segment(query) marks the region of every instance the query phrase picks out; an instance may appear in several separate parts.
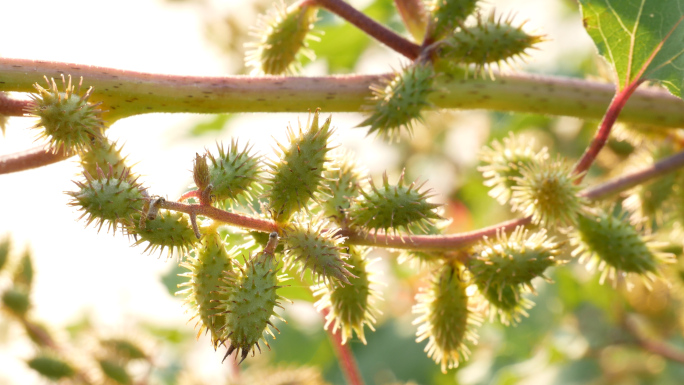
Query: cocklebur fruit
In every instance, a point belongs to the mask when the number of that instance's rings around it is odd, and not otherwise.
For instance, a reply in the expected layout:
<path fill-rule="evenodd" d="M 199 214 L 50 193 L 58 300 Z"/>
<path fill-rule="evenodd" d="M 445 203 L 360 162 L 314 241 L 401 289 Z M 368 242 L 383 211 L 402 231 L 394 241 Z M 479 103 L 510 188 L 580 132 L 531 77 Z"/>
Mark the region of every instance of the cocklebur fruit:
<path fill-rule="evenodd" d="M 280 151 L 278 160 L 268 164 L 271 176 L 266 180 L 265 195 L 269 203 L 269 209 L 277 222 L 282 224 L 287 223 L 294 213 L 306 208 L 309 201 L 316 198 L 315 193 L 321 189 L 326 164 L 329 160 L 327 155 L 330 150 L 329 140 L 334 130 L 330 127 L 331 121 L 330 117 L 320 126 L 318 109 L 313 115 L 313 120 L 310 114 L 307 131 L 303 132 L 300 123 L 298 135 L 295 133 L 292 127 L 288 127 L 288 146 L 277 143 Z"/>
<path fill-rule="evenodd" d="M 117 147 L 116 142 L 111 142 L 105 136 L 98 138 L 93 138 L 89 146 L 79 153 L 81 167 L 91 176 L 98 176 L 97 168 L 104 170 L 108 170 L 111 165 L 112 168 L 112 178 L 119 178 L 127 168 L 125 162 L 126 158 L 121 155 L 122 146 Z M 130 170 L 126 172 L 130 173 Z"/>
<path fill-rule="evenodd" d="M 429 0 L 426 5 L 426 8 L 429 13 L 431 20 L 429 34 L 431 40 L 433 41 L 441 39 L 453 31 L 457 27 L 463 24 L 466 18 L 477 10 L 477 4 L 479 0 Z"/>
<path fill-rule="evenodd" d="M 125 169 L 119 176 L 115 176 L 113 169 L 110 163 L 107 175 L 97 166 L 97 172 L 94 176 L 84 171 L 86 181 L 82 182 L 74 182 L 80 190 L 66 193 L 73 197 L 69 205 L 77 207 L 83 211 L 81 218 L 86 217 L 87 225 L 94 222 L 100 231 L 104 224 L 108 224 L 108 228 L 115 233 L 117 228 L 131 225 L 134 221 L 133 217 L 142 209 L 144 202 L 143 189 L 137 181 L 130 176 L 130 169 Z"/>
<path fill-rule="evenodd" d="M 295 72 L 298 67 L 297 58 L 300 54 L 312 60 L 315 56 L 308 47 L 307 40 L 316 39 L 310 34 L 317 15 L 317 7 L 303 2 L 296 3 L 287 8 L 281 0 L 275 3 L 273 8 L 266 17 L 260 19 L 254 34 L 258 38 L 257 42 L 246 44 L 250 49 L 246 54 L 245 60 L 248 67 L 253 67 L 252 75 L 268 74 L 275 75 L 290 72 Z"/>
<path fill-rule="evenodd" d="M 339 226 L 344 227 L 348 221 L 347 214 L 350 207 L 355 198 L 361 195 L 359 191 L 361 184 L 361 166 L 356 163 L 351 153 L 343 153 L 334 159 L 333 164 L 323 173 L 323 187 L 318 194 L 318 200 L 324 217 L 334 222 Z"/>
<path fill-rule="evenodd" d="M 341 245 L 345 239 L 338 235 L 336 229 L 331 228 L 325 220 L 313 219 L 306 226 L 300 223 L 293 223 L 284 229 L 284 250 L 286 254 L 288 268 L 292 267 L 297 262 L 300 275 L 304 274 L 305 269 L 310 269 L 314 277 L 324 282 L 335 281 L 345 284 L 349 284 L 354 275 L 347 269 L 351 266 L 345 262 L 348 256 Z"/>
<path fill-rule="evenodd" d="M 215 349 L 221 341 L 221 334 L 219 330 L 225 323 L 225 315 L 219 314 L 217 307 L 219 302 L 227 300 L 227 294 L 219 290 L 222 285 L 222 281 L 226 275 L 233 274 L 233 261 L 226 250 L 225 245 L 221 237 L 214 228 L 205 229 L 201 242 L 195 249 L 195 257 L 188 255 L 180 265 L 190 271 L 180 275 L 189 279 L 178 287 L 187 287 L 175 294 L 180 295 L 185 295 L 185 304 L 192 316 L 191 320 L 197 318 L 197 324 L 199 328 L 197 335 L 198 339 L 202 332 L 208 330 L 211 334 L 212 343 Z"/>
<path fill-rule="evenodd" d="M 359 247 L 350 247 L 348 251 L 349 257 L 346 262 L 350 265 L 349 270 L 354 277 L 349 277 L 349 284 L 343 284 L 334 280 L 327 283 L 321 283 L 312 287 L 315 296 L 320 298 L 314 305 L 319 312 L 327 310 L 325 326 L 326 330 L 332 323 L 332 332 L 336 333 L 339 328 L 341 330 L 342 344 L 352 337 L 353 331 L 365 345 L 364 324 L 374 331 L 373 325 L 376 321 L 377 315 L 380 311 L 374 305 L 375 301 L 381 299 L 380 292 L 371 286 L 377 283 L 370 265 L 373 261 L 367 261 L 367 251 Z"/>
<path fill-rule="evenodd" d="M 106 359 L 99 359 L 98 361 L 101 371 L 105 378 L 112 381 L 117 384 L 126 385 L 133 385 L 133 380 L 131 376 L 128 372 L 127 368 L 112 360 Z"/>
<path fill-rule="evenodd" d="M 505 325 L 516 324 L 520 322 L 523 317 L 528 317 L 527 310 L 534 306 L 534 303 L 523 295 L 530 290 L 521 285 L 514 286 L 512 285 L 501 285 L 495 282 L 478 289 L 481 294 L 488 304 L 487 313 L 491 322 L 498 315 L 499 321 Z"/>
<path fill-rule="evenodd" d="M 116 357 L 126 362 L 133 360 L 149 360 L 149 356 L 141 346 L 139 343 L 134 342 L 134 340 L 130 338 L 108 338 L 100 341 L 100 345 L 112 356 Z"/>
<path fill-rule="evenodd" d="M 522 176 L 521 172 L 524 167 L 528 167 L 534 164 L 539 164 L 547 161 L 549 157 L 547 148 L 545 147 L 538 151 L 534 150 L 534 141 L 523 137 L 516 136 L 511 133 L 507 137 L 503 138 L 502 142 L 497 141 L 493 141 L 490 147 L 486 147 L 480 152 L 479 156 L 480 160 L 484 165 L 478 168 L 485 179 L 484 185 L 491 188 L 489 195 L 496 199 L 502 205 L 509 202 L 512 192 L 512 187 L 516 185 L 515 178 Z"/>
<path fill-rule="evenodd" d="M 476 252 L 470 260 L 468 267 L 479 290 L 490 303 L 489 315 L 492 319 L 497 312 L 503 324 L 507 324 L 512 320 L 517 322 L 525 307 L 520 296 L 523 287 L 534 293 L 532 279 L 539 277 L 549 280 L 544 274 L 547 269 L 560 263 L 557 258 L 560 252 L 558 244 L 546 236 L 546 230 L 541 230 L 533 234 L 521 227 L 517 227 L 509 237 L 503 232 L 498 233 L 496 239 L 485 238 L 480 245 L 476 248 Z"/>
<path fill-rule="evenodd" d="M 143 217 L 143 221 L 133 220 L 134 225 L 127 226 L 128 235 L 134 235 L 139 239 L 132 245 L 136 246 L 147 242 L 147 245 L 143 252 L 154 253 L 158 248 L 162 254 L 164 249 L 168 249 L 169 255 L 177 254 L 182 255 L 197 242 L 196 236 L 189 222 L 187 215 L 179 212 L 166 210 L 162 210 L 152 219 Z M 138 225 L 144 221 L 145 226 L 142 228 Z"/>
<path fill-rule="evenodd" d="M 32 369 L 39 373 L 42 376 L 52 381 L 57 381 L 72 377 L 76 375 L 76 369 L 66 361 L 56 355 L 49 353 L 42 353 L 27 361 L 27 365 Z"/>
<path fill-rule="evenodd" d="M 284 299 L 276 293 L 285 279 L 284 275 L 278 275 L 278 262 L 274 254 L 278 238 L 277 233 L 273 233 L 264 251 L 253 257 L 243 265 L 236 265 L 236 273 L 224 276 L 224 284 L 221 288 L 221 294 L 227 298 L 219 300 L 218 307 L 225 316 L 225 324 L 221 327 L 222 338 L 229 347 L 224 359 L 235 351 L 237 356 L 241 356 L 241 363 L 251 351 L 253 355 L 256 349 L 261 350 L 260 341 L 270 348 L 268 343 L 264 338 L 264 333 L 268 333 L 275 339 L 270 327 L 277 329 L 270 321 L 272 317 L 280 318 L 275 312 L 275 307 L 282 307 L 279 301 Z"/>
<path fill-rule="evenodd" d="M 416 121 L 422 121 L 422 111 L 433 104 L 428 100 L 428 96 L 434 91 L 434 85 L 435 71 L 430 63 L 415 63 L 398 72 L 384 84 L 372 85 L 371 90 L 373 94 L 369 105 L 364 107 L 372 114 L 357 127 L 370 126 L 369 134 L 376 132 L 381 138 L 389 140 L 397 140 L 402 127 L 411 133 L 413 125 Z"/>
<path fill-rule="evenodd" d="M 477 23 L 471 26 L 463 26 L 446 37 L 440 49 L 440 59 L 463 63 L 467 65 L 474 65 L 477 72 L 482 72 L 487 65 L 490 69 L 493 64 L 511 63 L 516 59 L 524 58 L 527 50 L 534 48 L 539 43 L 545 40 L 543 35 L 531 35 L 524 31 L 522 25 L 516 27 L 512 25 L 512 17 L 504 18 L 493 13 L 485 19 L 480 14 L 477 19 Z"/>
<path fill-rule="evenodd" d="M 209 158 L 209 179 L 212 186 L 211 194 L 219 201 L 227 200 L 234 201 L 241 195 L 251 199 L 252 192 L 254 192 L 260 179 L 259 170 L 260 166 L 259 157 L 250 154 L 251 147 L 245 146 L 241 151 L 237 140 L 232 140 L 230 145 L 226 151 L 222 144 L 217 144 L 218 155 L 216 156 L 207 150 Z"/>
<path fill-rule="evenodd" d="M 102 111 L 98 108 L 98 104 L 93 105 L 87 102 L 92 92 L 92 86 L 83 95 L 79 95 L 82 81 L 82 77 L 77 89 L 71 82 L 71 76 L 68 76 L 68 82 L 62 74 L 62 85 L 64 90 L 60 91 L 54 79 L 49 80 L 44 77 L 48 85 L 47 90 L 36 83 L 34 86 L 39 94 L 31 94 L 32 100 L 25 113 L 39 118 L 38 122 L 33 128 L 43 127 L 42 137 L 48 138 L 52 150 L 56 152 L 63 148 L 68 153 L 74 150 L 81 150 L 88 147 L 92 139 L 101 137 L 104 130 L 104 124 L 100 116 Z"/>
<path fill-rule="evenodd" d="M 657 251 L 663 244 L 651 241 L 648 237 L 641 236 L 633 225 L 628 221 L 626 212 L 607 212 L 602 210 L 589 215 L 578 215 L 576 231 L 571 235 L 570 242 L 576 246 L 571 256 L 580 256 L 580 263 L 587 262 L 587 268 L 592 269 L 595 265 L 600 272 L 600 283 L 604 283 L 606 278 L 610 278 L 616 285 L 618 279 L 633 275 L 641 277 L 647 282 L 655 280 L 660 273 L 660 265 L 664 263 L 672 263 L 674 259 L 674 254 Z"/>
<path fill-rule="evenodd" d="M 29 310 L 31 304 L 30 303 L 29 295 L 28 291 L 24 288 L 16 287 L 12 287 L 3 292 L 2 297 L 2 303 L 4 307 L 19 318 L 23 318 Z"/>
<path fill-rule="evenodd" d="M 470 352 L 467 344 L 477 344 L 477 337 L 475 326 L 481 325 L 481 318 L 474 310 L 471 297 L 467 293 L 467 280 L 462 279 L 462 272 L 460 267 L 449 264 L 445 264 L 437 269 L 431 280 L 429 288 L 416 295 L 417 304 L 413 308 L 413 312 L 419 315 L 413 324 L 420 324 L 417 333 L 417 343 L 429 338 L 429 340 L 425 350 L 430 358 L 441 365 L 442 372 L 446 374 L 447 368 L 457 368 L 459 363 L 468 359 Z"/>
<path fill-rule="evenodd" d="M 440 218 L 436 211 L 441 205 L 428 202 L 430 191 L 420 191 L 422 184 L 416 187 L 415 182 L 405 185 L 403 170 L 401 175 L 396 185 L 389 185 L 387 174 L 383 174 L 383 185 L 378 188 L 370 180 L 370 191 L 361 190 L 362 198 L 356 200 L 349 211 L 351 221 L 351 225 L 372 231 L 384 230 L 386 232 L 399 230 L 410 231 L 410 225 L 422 226 Z"/>
<path fill-rule="evenodd" d="M 571 166 L 563 160 L 559 158 L 554 161 L 538 163 L 523 166 L 520 177 L 513 177 L 517 185 L 512 187 L 511 205 L 513 210 L 532 217 L 532 223 L 551 228 L 557 226 L 573 225 L 586 204 L 586 199 L 578 195 L 582 187 L 575 183 L 581 175 L 572 173 Z"/>

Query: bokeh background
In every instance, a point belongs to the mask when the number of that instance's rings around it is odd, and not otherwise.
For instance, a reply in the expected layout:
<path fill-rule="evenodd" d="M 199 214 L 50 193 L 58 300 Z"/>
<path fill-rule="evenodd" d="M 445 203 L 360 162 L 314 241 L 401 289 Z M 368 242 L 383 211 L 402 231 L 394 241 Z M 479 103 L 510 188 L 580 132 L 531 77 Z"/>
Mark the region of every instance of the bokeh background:
<path fill-rule="evenodd" d="M 228 384 L 236 378 L 234 365 L 220 363 L 224 353 L 214 351 L 205 335 L 196 340 L 193 328 L 174 293 L 179 280 L 176 260 L 143 253 L 125 237 L 85 228 L 75 209 L 67 205 L 79 167 L 73 159 L 35 170 L 0 176 L 0 235 L 11 235 L 15 260 L 29 249 L 35 266 L 31 317 L 48 326 L 60 342 L 85 351 L 93 339 L 119 337 L 137 340 L 151 355 L 153 362 L 130 366 L 135 383 L 164 384 Z M 378 251 L 384 300 L 376 332 L 367 332 L 368 346 L 354 339 L 350 343 L 368 385 L 414 382 L 420 384 L 600 384 L 677 383 L 684 375 L 684 368 L 638 349 L 620 325 L 620 315 L 627 311 L 655 324 L 660 336 L 684 347 L 674 294 L 668 289 L 627 293 L 597 284 L 597 278 L 575 263 L 553 270 L 554 285 L 541 282 L 529 317 L 514 328 L 488 322 L 480 331 L 480 343 L 470 360 L 459 369 L 443 375 L 423 351 L 425 343 L 415 344 L 413 300 L 427 273 L 398 263 L 396 253 Z M 246 73 L 243 43 L 255 40 L 247 32 L 271 0 L 123 0 L 116 2 L 85 0 L 25 0 L 0 2 L 0 57 L 61 61 L 149 72 L 184 75 L 218 75 Z M 426 180 L 453 221 L 449 231 L 467 231 L 512 217 L 489 196 L 476 169 L 478 150 L 491 140 L 505 137 L 509 131 L 530 136 L 555 152 L 577 158 L 591 136 L 596 123 L 564 118 L 479 111 L 437 111 L 426 114 L 425 124 L 417 126 L 414 136 L 391 146 L 366 135 L 366 130 L 354 127 L 364 119 L 360 114 L 334 114 L 333 121 L 341 147 L 354 151 L 375 179 L 386 169 L 393 180 L 405 167 L 408 178 Z M 233 138 L 252 143 L 257 151 L 269 156 L 274 140 L 283 140 L 287 125 L 307 120 L 306 113 L 292 114 L 236 114 L 226 115 L 150 114 L 117 121 L 106 134 L 119 143 L 150 192 L 175 199 L 190 186 L 193 154 Z M 525 29 L 546 34 L 549 39 L 529 55 L 527 62 L 503 70 L 577 77 L 606 77 L 583 28 L 577 3 L 570 0 L 489 0 L 482 8 L 515 15 L 516 24 L 527 20 Z M 313 308 L 306 288 L 294 287 L 287 292 L 294 302 L 282 314 L 288 321 L 272 344 L 272 350 L 245 362 L 239 370 L 248 373 L 267 373 L 267 368 L 313 366 L 332 384 L 344 383 L 318 313 Z M 318 59 L 304 64 L 302 75 L 342 73 L 384 73 L 401 66 L 406 60 L 325 11 L 316 26 L 322 40 L 310 43 Z M 24 363 L 37 351 L 19 324 L 6 312 L 0 314 L 0 384 L 45 383 Z M 36 136 L 31 118 L 12 118 L 0 145 L 0 155 L 32 147 Z M 362 0 L 349 2 L 397 31 L 406 34 L 391 0 Z M 9 284 L 7 271 L 0 273 L 0 288 Z"/>

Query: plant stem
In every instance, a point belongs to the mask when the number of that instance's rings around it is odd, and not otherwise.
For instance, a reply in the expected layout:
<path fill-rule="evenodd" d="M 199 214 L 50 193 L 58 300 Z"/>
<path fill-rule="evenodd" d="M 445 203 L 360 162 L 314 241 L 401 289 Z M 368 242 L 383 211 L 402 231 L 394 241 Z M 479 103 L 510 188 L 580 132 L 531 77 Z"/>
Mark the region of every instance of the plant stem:
<path fill-rule="evenodd" d="M 23 100 L 19 100 L 8 97 L 5 93 L 0 92 L 0 115 L 11 116 L 24 116 L 24 111 L 29 105 L 31 101 Z"/>
<path fill-rule="evenodd" d="M 622 90 L 616 93 L 607 110 L 599 128 L 592 142 L 578 162 L 573 170 L 573 174 L 581 174 L 588 170 L 598 154 L 604 146 L 608 139 L 611 130 L 623 108 L 641 82 L 642 81 L 635 81 Z M 582 174 L 575 180 L 575 184 L 579 184 L 586 174 Z"/>
<path fill-rule="evenodd" d="M 672 346 L 661 341 L 654 340 L 648 337 L 640 328 L 634 317 L 627 316 L 623 321 L 623 324 L 626 330 L 636 339 L 638 344 L 645 350 L 649 352 L 660 356 L 672 361 L 684 364 L 684 352 Z"/>
<path fill-rule="evenodd" d="M 334 333 L 330 327 L 327 331 L 332 344 L 338 359 L 340 367 L 349 385 L 363 385 L 364 383 L 354 356 L 349 347 L 349 345 L 342 344 L 342 338 L 340 328 Z M 322 313 L 324 320 L 330 310 L 323 308 Z"/>
<path fill-rule="evenodd" d="M 43 146 L 39 146 L 31 149 L 15 153 L 0 156 L 0 175 L 27 170 L 40 167 L 67 159 L 74 155 L 67 155 L 63 152 L 55 153 L 49 151 Z"/>
<path fill-rule="evenodd" d="M 486 237 L 494 237 L 499 232 L 512 232 L 516 227 L 529 225 L 532 217 L 526 217 L 507 221 L 498 224 L 473 231 L 455 234 L 437 235 L 373 234 L 346 229 L 337 229 L 338 234 L 347 238 L 345 244 L 351 244 L 398 249 L 432 251 L 455 251 L 476 243 Z M 684 167 L 684 151 L 662 160 L 650 167 L 616 178 L 597 186 L 583 190 L 579 194 L 591 200 L 599 200 L 649 180 Z M 264 232 L 280 232 L 277 224 L 271 221 L 240 214 L 230 213 L 210 206 L 192 205 L 169 201 L 165 201 L 161 204 L 163 208 L 182 212 L 192 215 L 201 215 L 231 225 Z M 194 194 L 187 193 L 183 196 L 190 196 Z"/>
<path fill-rule="evenodd" d="M 232 112 L 305 112 L 319 107 L 326 112 L 358 112 L 371 95 L 369 85 L 378 83 L 389 75 L 354 75 L 315 77 L 245 76 L 203 77 L 163 75 L 63 63 L 0 58 L 0 91 L 32 92 L 34 83 L 43 81 L 43 75 L 58 77 L 62 74 L 71 74 L 73 78 L 84 77 L 84 86 L 94 86 L 94 93 L 90 100 L 103 103 L 102 109 L 109 110 L 103 117 L 109 124 L 120 118 L 144 113 L 163 112 L 219 113 Z M 534 76 L 525 74 L 511 75 L 497 74 L 495 80 L 484 78 L 465 79 L 461 76 L 442 75 L 439 79 L 440 90 L 431 96 L 430 101 L 438 108 L 479 109 L 572 116 L 584 119 L 601 119 L 615 92 L 614 85 L 567 78 Z M 666 92 L 640 89 L 629 100 L 620 116 L 620 121 L 653 126 L 653 128 L 673 128 L 684 127 L 684 102 Z"/>
<path fill-rule="evenodd" d="M 408 31 L 409 31 L 416 41 L 423 41 L 427 28 L 427 16 L 424 8 L 424 4 L 422 0 L 394 0 L 394 3 Z"/>
<path fill-rule="evenodd" d="M 342 0 L 311 0 L 311 2 L 339 16 L 360 29 L 377 40 L 383 43 L 392 49 L 410 59 L 415 60 L 419 55 L 421 50 L 420 46 L 413 43 L 387 28 L 371 19 Z"/>
<path fill-rule="evenodd" d="M 680 152 L 661 160 L 649 167 L 618 177 L 600 185 L 584 190 L 579 194 L 593 200 L 599 200 L 604 199 L 614 194 L 628 189 L 676 170 L 684 166 L 684 152 Z"/>

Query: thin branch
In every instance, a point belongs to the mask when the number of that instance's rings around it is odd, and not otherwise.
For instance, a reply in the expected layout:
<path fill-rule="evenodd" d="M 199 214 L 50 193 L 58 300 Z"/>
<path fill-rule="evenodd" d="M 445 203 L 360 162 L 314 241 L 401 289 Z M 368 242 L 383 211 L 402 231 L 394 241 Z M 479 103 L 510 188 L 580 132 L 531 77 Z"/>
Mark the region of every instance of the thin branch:
<path fill-rule="evenodd" d="M 22 100 L 11 98 L 5 94 L 0 91 L 0 115 L 9 116 L 24 116 L 24 112 L 29 106 L 31 102 L 27 100 Z"/>
<path fill-rule="evenodd" d="M 39 146 L 31 149 L 11 154 L 3 155 L 0 156 L 0 175 L 27 170 L 40 167 L 59 162 L 73 156 L 73 154 L 67 155 L 62 151 L 58 153 L 54 153 L 47 149 L 43 146 Z"/>
<path fill-rule="evenodd" d="M 84 77 L 84 86 L 94 86 L 94 92 L 90 100 L 103 103 L 108 112 L 103 116 L 109 124 L 120 118 L 144 113 L 163 112 L 220 113 L 231 112 L 305 112 L 319 107 L 325 112 L 358 112 L 371 95 L 369 86 L 380 82 L 389 75 L 354 75 L 315 77 L 289 77 L 275 76 L 253 77 L 242 76 L 208 77 L 163 75 L 73 64 L 17 59 L 0 58 L 0 91 L 32 92 L 34 82 L 44 83 L 43 76 L 58 77 L 62 74 L 70 74 L 75 78 Z M 436 108 L 479 109 L 572 116 L 584 119 L 601 119 L 615 93 L 614 85 L 567 78 L 535 76 L 522 74 L 508 75 L 496 74 L 495 79 L 483 78 L 467 79 L 442 75 L 439 80 L 440 89 L 429 98 Z M 620 116 L 620 121 L 664 128 L 684 128 L 684 101 L 664 91 L 640 89 L 629 100 Z"/>
<path fill-rule="evenodd" d="M 585 171 L 587 171 L 607 141 L 612 128 L 623 108 L 636 89 L 643 81 L 635 81 L 627 86 L 626 88 L 617 92 L 610 104 L 607 111 L 595 136 L 591 143 L 576 165 L 573 171 L 574 174 L 584 174 L 575 180 L 576 185 L 580 183 L 586 174 Z"/>
<path fill-rule="evenodd" d="M 328 328 L 327 331 L 332 345 L 338 358 L 338 362 L 348 384 L 351 385 L 363 385 L 364 383 L 355 358 L 351 350 L 348 345 L 342 343 L 341 329 L 339 329 L 335 332 L 332 331 L 332 328 Z M 330 310 L 323 308 L 322 313 L 324 320 Z"/>
<path fill-rule="evenodd" d="M 494 237 L 499 232 L 510 232 L 519 226 L 528 226 L 531 222 L 531 216 L 507 221 L 498 224 L 473 231 L 455 234 L 437 235 L 373 234 L 346 229 L 337 229 L 338 234 L 347 238 L 345 242 L 351 244 L 398 249 L 433 251 L 454 251 L 474 244 L 486 237 Z M 620 177 L 594 187 L 583 190 L 579 194 L 591 200 L 599 200 L 647 181 L 684 167 L 684 151 L 657 162 L 652 166 Z M 201 215 L 231 225 L 266 232 L 281 232 L 276 222 L 240 214 L 231 213 L 210 206 L 192 205 L 169 201 L 163 201 L 162 208 L 183 212 L 192 215 Z M 183 196 L 193 195 L 189 192 Z"/>
<path fill-rule="evenodd" d="M 580 194 L 592 200 L 597 200 L 604 199 L 612 195 L 636 186 L 652 179 L 659 177 L 683 167 L 684 167 L 684 151 L 663 159 L 649 167 L 618 177 L 600 185 L 583 190 Z"/>
<path fill-rule="evenodd" d="M 623 324 L 626 330 L 633 336 L 634 336 L 640 346 L 647 351 L 665 358 L 669 360 L 684 364 L 684 352 L 664 342 L 649 338 L 639 327 L 636 321 L 633 317 L 625 317 Z"/>
<path fill-rule="evenodd" d="M 339 16 L 397 52 L 414 61 L 420 54 L 420 46 L 413 43 L 387 28 L 371 19 L 342 0 L 311 0 L 311 2 Z"/>

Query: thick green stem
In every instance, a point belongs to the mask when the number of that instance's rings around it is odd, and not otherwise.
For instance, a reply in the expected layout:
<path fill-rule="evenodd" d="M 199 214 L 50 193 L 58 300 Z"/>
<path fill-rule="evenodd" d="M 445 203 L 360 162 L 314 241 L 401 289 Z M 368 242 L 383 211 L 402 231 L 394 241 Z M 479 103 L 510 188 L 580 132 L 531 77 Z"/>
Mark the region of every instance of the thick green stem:
<path fill-rule="evenodd" d="M 62 74 L 70 74 L 74 77 L 84 77 L 84 86 L 93 86 L 95 90 L 91 100 L 104 102 L 103 108 L 109 110 L 105 117 L 110 123 L 120 118 L 144 113 L 161 112 L 217 113 L 234 112 L 303 112 L 317 108 L 327 112 L 358 112 L 370 96 L 369 85 L 379 82 L 384 75 L 359 75 L 312 77 L 283 77 L 275 76 L 253 77 L 240 76 L 204 77 L 161 75 L 73 64 L 0 58 L 0 91 L 33 92 L 33 83 L 44 83 L 43 76 L 58 77 Z M 459 76 L 451 77 L 443 75 L 438 78 L 439 91 L 432 96 L 431 100 L 437 108 L 480 109 L 572 116 L 585 119 L 601 119 L 615 92 L 614 85 L 569 78 L 521 75 L 497 75 L 495 79 L 465 79 Z M 637 90 L 627 103 L 620 116 L 620 121 L 664 128 L 684 127 L 684 102 L 664 91 Z"/>

